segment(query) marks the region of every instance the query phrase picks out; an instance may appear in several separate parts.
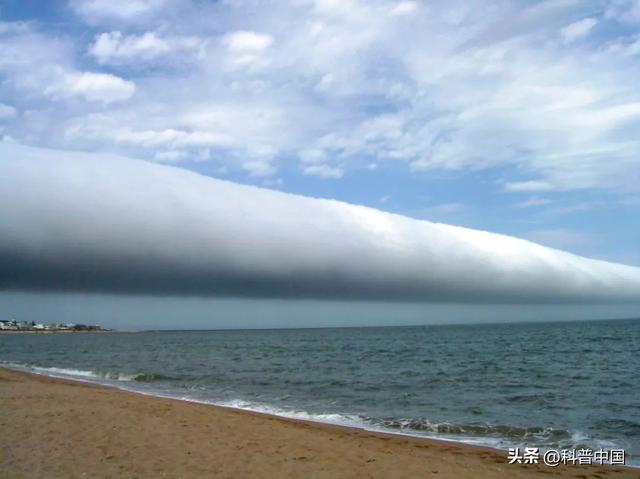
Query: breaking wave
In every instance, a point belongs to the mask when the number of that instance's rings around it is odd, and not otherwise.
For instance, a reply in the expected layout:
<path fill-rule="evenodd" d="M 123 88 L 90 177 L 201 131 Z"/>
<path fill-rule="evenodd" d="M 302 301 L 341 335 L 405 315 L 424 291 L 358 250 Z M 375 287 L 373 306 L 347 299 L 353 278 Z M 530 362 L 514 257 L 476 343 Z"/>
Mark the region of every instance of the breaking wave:
<path fill-rule="evenodd" d="M 568 430 L 545 427 L 521 427 L 510 425 L 499 425 L 475 423 L 471 424 L 460 424 L 448 422 L 434 422 L 428 419 L 417 419 L 413 418 L 403 419 L 387 419 L 367 418 L 368 422 L 386 429 L 423 433 L 441 434 L 451 436 L 478 437 L 491 437 L 511 440 L 515 442 L 526 441 L 530 444 L 534 443 L 542 445 L 557 444 L 567 444 L 578 438 Z"/>
<path fill-rule="evenodd" d="M 140 382 L 168 381 L 175 380 L 173 377 L 154 373 L 138 373 L 134 374 L 112 371 L 106 371 L 94 370 L 94 371 L 54 367 L 45 367 L 30 365 L 0 362 L 0 365 L 11 368 L 56 377 L 91 380 L 94 379 L 105 379 L 115 381 L 123 381 L 127 382 L 131 381 Z"/>

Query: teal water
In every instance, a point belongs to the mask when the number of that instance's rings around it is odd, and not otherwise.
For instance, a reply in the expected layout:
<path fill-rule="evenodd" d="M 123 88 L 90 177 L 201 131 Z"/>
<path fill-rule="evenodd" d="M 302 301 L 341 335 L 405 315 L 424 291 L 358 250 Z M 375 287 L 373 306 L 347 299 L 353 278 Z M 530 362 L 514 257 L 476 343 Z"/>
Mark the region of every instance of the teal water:
<path fill-rule="evenodd" d="M 100 382 L 132 390 L 273 413 L 287 416 L 423 436 L 430 436 L 501 447 L 520 446 L 551 448 L 625 448 L 628 463 L 640 465 L 640 320 L 372 328 L 219 331 L 175 331 L 126 333 L 23 335 L 0 335 L 0 363 L 45 374 Z"/>

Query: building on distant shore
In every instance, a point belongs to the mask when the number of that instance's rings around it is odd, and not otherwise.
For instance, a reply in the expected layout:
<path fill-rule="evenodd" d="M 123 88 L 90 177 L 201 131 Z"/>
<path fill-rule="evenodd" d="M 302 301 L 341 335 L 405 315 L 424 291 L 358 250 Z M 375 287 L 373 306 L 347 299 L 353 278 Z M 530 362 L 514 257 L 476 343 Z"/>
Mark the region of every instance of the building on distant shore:
<path fill-rule="evenodd" d="M 18 330 L 17 322 L 14 320 L 0 320 L 0 330 Z"/>
<path fill-rule="evenodd" d="M 23 321 L 17 321 L 15 318 L 10 320 L 0 320 L 0 331 L 21 331 L 44 332 L 71 331 L 109 331 L 97 325 L 73 324 L 75 323 L 57 324 L 53 323 L 47 324 Z"/>

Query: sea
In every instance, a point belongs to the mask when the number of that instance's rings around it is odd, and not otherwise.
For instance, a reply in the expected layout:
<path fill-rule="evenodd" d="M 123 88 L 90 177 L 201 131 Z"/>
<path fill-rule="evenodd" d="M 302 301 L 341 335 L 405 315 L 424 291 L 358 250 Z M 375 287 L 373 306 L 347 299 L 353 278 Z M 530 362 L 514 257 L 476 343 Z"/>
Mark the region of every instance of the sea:
<path fill-rule="evenodd" d="M 44 334 L 0 334 L 0 365 L 37 373 L 104 384 L 136 392 L 268 413 L 287 417 L 422 437 L 429 437 L 502 448 L 531 447 L 547 449 L 625 449 L 627 464 L 640 466 L 640 319 L 630 320 L 354 328 L 133 332 Z"/>

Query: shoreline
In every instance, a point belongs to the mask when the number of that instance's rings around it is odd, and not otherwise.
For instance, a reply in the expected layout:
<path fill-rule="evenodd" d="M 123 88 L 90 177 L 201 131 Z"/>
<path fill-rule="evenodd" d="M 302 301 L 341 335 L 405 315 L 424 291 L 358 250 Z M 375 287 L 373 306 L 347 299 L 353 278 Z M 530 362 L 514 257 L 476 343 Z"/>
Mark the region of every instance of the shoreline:
<path fill-rule="evenodd" d="M 342 420 L 334 420 L 322 419 L 302 411 L 275 410 L 272 408 L 252 407 L 221 403 L 210 400 L 202 399 L 150 390 L 142 390 L 130 385 L 136 385 L 136 375 L 127 375 L 114 377 L 107 373 L 103 375 L 94 372 L 68 369 L 38 367 L 4 362 L 0 361 L 0 370 L 4 369 L 37 376 L 65 381 L 75 382 L 127 392 L 153 398 L 170 399 L 188 403 L 207 405 L 212 407 L 267 416 L 292 421 L 301 421 L 311 424 L 341 427 L 370 433 L 441 442 L 489 449 L 506 457 L 510 446 L 497 444 L 470 436 L 465 438 L 451 437 L 442 434 L 434 435 L 420 434 L 415 432 L 393 429 L 370 425 L 339 413 L 327 413 L 340 416 Z M 624 466 L 640 471 L 640 464 L 625 464 Z"/>
<path fill-rule="evenodd" d="M 98 381 L 98 375 L 93 379 L 85 379 L 81 377 L 70 377 L 64 373 L 29 370 L 25 367 L 19 366 L 13 367 L 9 365 L 0 363 L 0 371 L 5 370 L 55 380 L 66 381 L 104 388 L 140 395 L 144 397 L 166 399 L 187 403 L 197 404 L 234 411 L 261 416 L 265 416 L 281 420 L 306 423 L 314 425 L 335 427 L 375 434 L 405 438 L 411 438 L 420 440 L 433 441 L 482 448 L 507 456 L 508 450 L 478 442 L 474 443 L 452 438 L 440 437 L 434 437 L 378 428 L 368 428 L 364 425 L 348 424 L 326 421 L 310 418 L 303 418 L 270 412 L 217 403 L 211 401 L 201 400 L 185 397 L 178 397 L 166 394 L 145 391 L 124 387 L 129 381 L 123 381 L 123 385 L 115 384 L 121 381 L 117 379 L 105 378 L 116 383 L 108 384 Z"/>
<path fill-rule="evenodd" d="M 0 335 L 3 334 L 13 335 L 14 334 L 69 334 L 102 333 L 132 333 L 143 332 L 140 330 L 76 330 L 78 331 L 70 330 L 44 330 L 40 331 L 36 330 L 0 330 Z"/>
<path fill-rule="evenodd" d="M 360 431 L 393 436 L 421 439 L 486 448 L 502 454 L 507 455 L 508 449 L 482 443 L 480 440 L 473 442 L 454 438 L 442 437 L 435 437 L 407 432 L 397 431 L 377 427 L 368 427 L 364 424 L 348 424 L 335 421 L 333 422 L 319 419 L 298 417 L 284 413 L 271 412 L 209 401 L 186 397 L 180 397 L 172 395 L 126 387 L 127 384 L 135 383 L 135 379 L 122 380 L 106 376 L 91 375 L 86 378 L 79 376 L 74 378 L 71 370 L 58 369 L 54 371 L 49 368 L 39 368 L 0 362 L 0 371 L 4 369 L 35 376 L 92 385 L 140 395 L 152 398 L 170 399 L 182 402 L 199 404 L 236 411 L 293 421 L 299 421 L 311 424 L 341 427 Z M 101 383 L 100 378 L 108 381 Z M 76 369 L 77 374 L 82 372 Z"/>
<path fill-rule="evenodd" d="M 46 375 L 0 368 L 0 399 L 8 406 L 0 409 L 0 449 L 6 457 L 6 470 L 13 477 L 44 477 L 69 477 L 83 477 L 80 473 L 90 467 L 94 477 L 105 477 L 117 471 L 142 477 L 156 477 L 165 471 L 168 477 L 267 477 L 410 477 L 470 478 L 544 477 L 550 474 L 559 477 L 638 477 L 638 469 L 614 466 L 561 466 L 554 468 L 542 465 L 508 464 L 506 451 L 444 440 L 365 430 L 360 428 L 285 417 L 230 407 L 144 394 L 88 381 L 55 378 Z M 46 468 L 62 454 L 58 474 Z M 131 453 L 141 449 L 151 449 L 146 458 Z"/>

